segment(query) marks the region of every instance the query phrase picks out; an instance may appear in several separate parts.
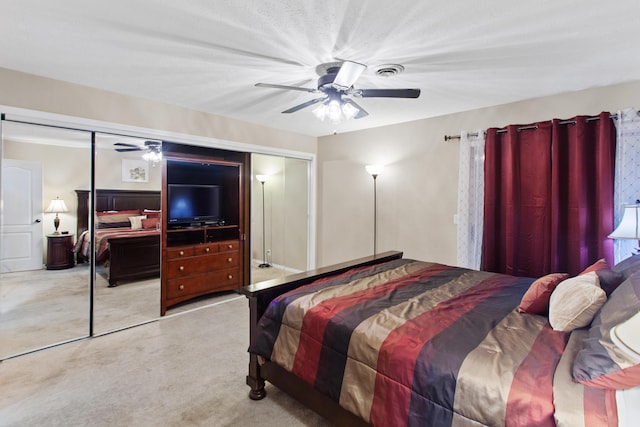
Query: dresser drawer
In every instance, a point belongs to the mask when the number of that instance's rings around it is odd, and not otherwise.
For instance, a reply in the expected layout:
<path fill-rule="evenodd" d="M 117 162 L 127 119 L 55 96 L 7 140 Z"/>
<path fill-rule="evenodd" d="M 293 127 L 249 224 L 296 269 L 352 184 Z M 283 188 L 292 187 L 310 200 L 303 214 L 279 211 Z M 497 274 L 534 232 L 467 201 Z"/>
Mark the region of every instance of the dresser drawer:
<path fill-rule="evenodd" d="M 218 243 L 220 252 L 234 251 L 238 251 L 239 247 L 239 241 L 235 240 L 233 241 L 226 241 L 220 242 Z"/>
<path fill-rule="evenodd" d="M 198 245 L 194 247 L 195 256 L 212 254 L 218 252 L 218 243 L 208 243 L 204 244 Z"/>
<path fill-rule="evenodd" d="M 182 247 L 167 249 L 167 259 L 177 259 L 181 258 L 190 257 L 194 255 L 195 251 L 193 246 L 186 246 Z"/>
<path fill-rule="evenodd" d="M 212 272 L 184 278 L 171 279 L 167 281 L 167 299 L 181 299 L 186 296 L 201 294 L 212 292 L 219 290 L 227 290 L 234 289 L 240 286 L 239 275 L 239 271 L 237 268 Z"/>
<path fill-rule="evenodd" d="M 224 269 L 233 267 L 237 267 L 239 264 L 239 259 L 240 255 L 238 251 L 231 252 L 222 252 L 217 254 L 213 258 L 213 264 L 210 266 L 215 269 Z"/>
<path fill-rule="evenodd" d="M 210 272 L 211 270 L 231 268 L 239 265 L 239 252 L 227 252 L 225 253 L 215 253 L 208 255 L 195 256 L 182 259 L 171 259 L 167 261 L 167 271 L 169 279 L 180 277 L 186 277 L 192 275 Z"/>

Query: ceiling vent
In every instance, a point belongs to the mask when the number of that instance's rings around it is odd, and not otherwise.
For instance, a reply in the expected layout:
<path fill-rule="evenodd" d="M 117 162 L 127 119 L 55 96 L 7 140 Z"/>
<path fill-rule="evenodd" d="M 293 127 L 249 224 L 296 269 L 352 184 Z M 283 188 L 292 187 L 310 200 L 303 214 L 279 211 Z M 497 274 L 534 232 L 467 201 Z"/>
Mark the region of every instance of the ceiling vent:
<path fill-rule="evenodd" d="M 377 66 L 374 73 L 378 76 L 387 78 L 388 77 L 392 77 L 397 75 L 404 71 L 404 66 L 397 64 L 386 64 Z"/>

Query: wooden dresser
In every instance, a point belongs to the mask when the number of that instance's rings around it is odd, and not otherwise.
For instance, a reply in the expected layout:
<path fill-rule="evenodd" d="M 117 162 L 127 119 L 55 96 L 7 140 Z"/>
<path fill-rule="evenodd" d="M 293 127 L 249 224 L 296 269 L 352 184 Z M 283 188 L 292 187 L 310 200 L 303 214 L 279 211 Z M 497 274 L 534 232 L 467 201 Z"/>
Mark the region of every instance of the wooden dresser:
<path fill-rule="evenodd" d="M 168 189 L 162 197 L 163 227 L 162 238 L 161 315 L 165 315 L 168 308 L 197 297 L 224 291 L 236 290 L 244 285 L 246 264 L 243 170 L 243 163 L 201 158 L 167 157 L 163 163 L 163 186 Z M 170 195 L 172 186 L 185 188 L 202 187 L 216 187 L 218 191 L 211 193 L 198 193 L 198 197 L 179 192 Z M 192 215 L 205 206 L 218 206 L 218 218 L 203 219 Z M 190 219 L 186 223 L 175 213 L 176 209 Z M 185 210 L 181 205 L 190 206 Z"/>
<path fill-rule="evenodd" d="M 238 289 L 241 285 L 241 281 L 239 241 L 230 240 L 218 242 L 193 244 L 167 248 L 167 269 L 166 306 L 170 306 L 195 297 L 213 292 Z"/>

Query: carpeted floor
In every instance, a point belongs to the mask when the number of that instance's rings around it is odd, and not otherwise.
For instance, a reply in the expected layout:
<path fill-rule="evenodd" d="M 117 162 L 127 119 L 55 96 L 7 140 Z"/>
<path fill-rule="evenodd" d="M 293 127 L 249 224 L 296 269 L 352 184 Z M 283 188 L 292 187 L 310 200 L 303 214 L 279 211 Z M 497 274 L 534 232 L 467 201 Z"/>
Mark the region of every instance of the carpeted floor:
<path fill-rule="evenodd" d="M 66 270 L 41 270 L 2 274 L 0 278 L 0 359 L 61 342 L 88 336 L 89 332 L 89 267 L 85 263 Z M 156 319 L 160 316 L 160 279 L 156 278 L 126 283 L 114 288 L 108 288 L 106 278 L 97 273 L 94 291 L 94 335 L 98 335 Z M 237 296 L 233 291 L 198 298 L 167 310 L 167 316 L 179 313 Z M 286 270 L 272 268 L 252 268 L 251 277 L 252 283 L 286 275 Z"/>
<path fill-rule="evenodd" d="M 266 398 L 255 403 L 247 397 L 248 388 L 245 384 L 248 361 L 248 305 L 244 297 L 231 296 L 215 304 L 107 335 L 66 344 L 0 362 L 0 426 L 247 426 L 259 424 L 263 426 L 330 426 L 328 422 L 275 388 L 268 385 Z"/>

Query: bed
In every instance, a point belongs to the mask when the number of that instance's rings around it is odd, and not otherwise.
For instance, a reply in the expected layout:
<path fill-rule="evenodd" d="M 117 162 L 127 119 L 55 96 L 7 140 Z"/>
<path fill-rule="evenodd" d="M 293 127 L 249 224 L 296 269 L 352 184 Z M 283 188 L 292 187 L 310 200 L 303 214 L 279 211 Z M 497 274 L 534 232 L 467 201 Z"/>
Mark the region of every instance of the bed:
<path fill-rule="evenodd" d="M 79 263 L 88 261 L 94 252 L 96 257 L 96 265 L 102 266 L 102 271 L 107 277 L 109 287 L 114 287 L 121 283 L 153 277 L 160 277 L 160 249 L 161 235 L 159 226 L 161 201 L 160 191 L 147 191 L 96 189 L 95 246 L 91 245 L 91 238 L 89 230 L 90 207 L 88 190 L 77 190 L 78 204 L 77 216 L 78 220 L 77 232 L 78 240 L 74 248 Z M 131 222 L 130 217 L 139 219 L 135 227 Z"/>
<path fill-rule="evenodd" d="M 249 298 L 250 316 L 249 372 L 246 380 L 251 389 L 249 396 L 256 401 L 265 397 L 265 380 L 284 390 L 337 425 L 404 425 L 453 426 L 507 425 L 566 426 L 617 426 L 624 388 L 637 397 L 640 383 L 640 364 L 617 351 L 608 334 L 609 329 L 640 311 L 640 257 L 634 257 L 610 268 L 600 260 L 576 277 L 548 275 L 542 278 L 523 278 L 401 258 L 401 252 L 389 252 L 326 268 L 253 285 L 238 291 Z M 594 283 L 598 283 L 597 298 L 585 309 L 568 308 L 584 297 L 575 292 L 595 294 Z M 546 307 L 534 306 L 546 298 Z M 572 295 L 567 299 L 561 296 L 566 290 Z M 549 312 L 528 313 L 535 309 Z"/>

